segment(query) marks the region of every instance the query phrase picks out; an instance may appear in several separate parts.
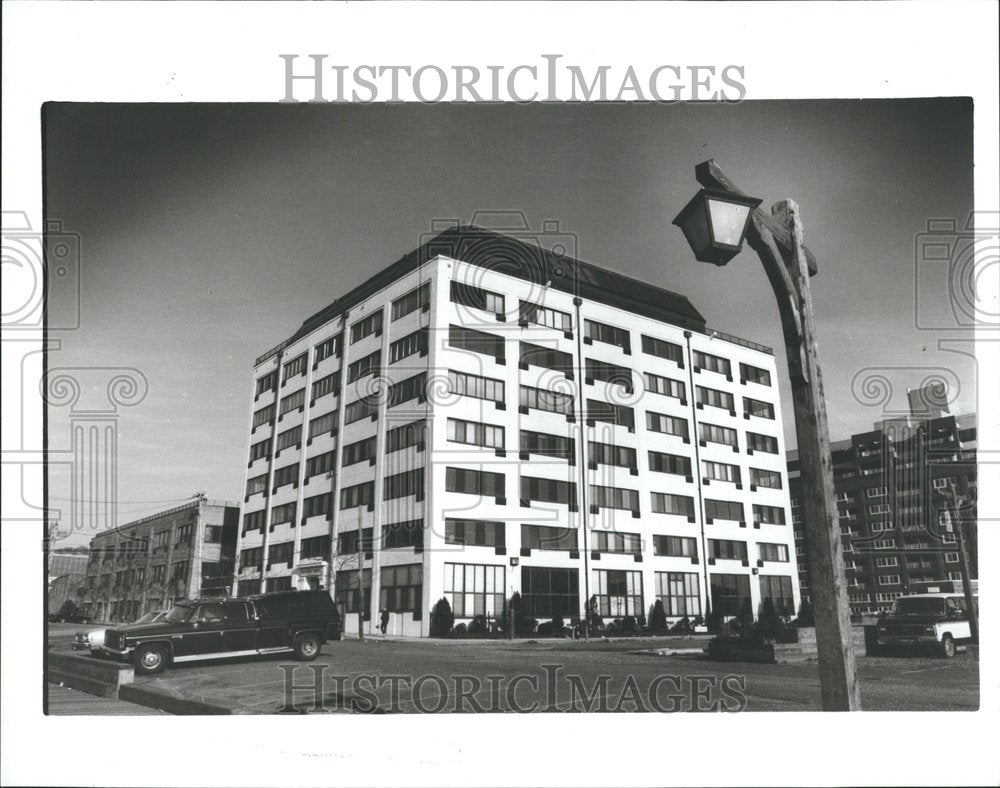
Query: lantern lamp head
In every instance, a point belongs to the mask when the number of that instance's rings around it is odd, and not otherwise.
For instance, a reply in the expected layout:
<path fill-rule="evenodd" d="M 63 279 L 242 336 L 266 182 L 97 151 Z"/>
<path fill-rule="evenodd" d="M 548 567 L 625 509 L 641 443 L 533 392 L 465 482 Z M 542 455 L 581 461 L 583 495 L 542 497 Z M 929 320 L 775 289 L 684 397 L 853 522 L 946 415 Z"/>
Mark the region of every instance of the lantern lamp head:
<path fill-rule="evenodd" d="M 718 265 L 725 265 L 741 250 L 752 211 L 763 201 L 758 199 L 721 191 L 701 189 L 680 212 L 672 223 L 681 228 L 697 260 Z"/>

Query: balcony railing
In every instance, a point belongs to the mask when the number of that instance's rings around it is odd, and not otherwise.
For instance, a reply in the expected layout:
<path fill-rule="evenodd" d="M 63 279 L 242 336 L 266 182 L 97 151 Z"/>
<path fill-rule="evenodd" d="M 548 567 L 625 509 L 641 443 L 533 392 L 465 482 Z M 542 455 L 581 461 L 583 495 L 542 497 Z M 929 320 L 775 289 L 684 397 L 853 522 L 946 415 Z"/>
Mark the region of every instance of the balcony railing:
<path fill-rule="evenodd" d="M 740 346 L 770 355 L 774 355 L 773 349 L 765 345 L 761 344 L 733 335 L 713 329 L 706 328 L 704 333 L 712 337 L 724 340 Z"/>

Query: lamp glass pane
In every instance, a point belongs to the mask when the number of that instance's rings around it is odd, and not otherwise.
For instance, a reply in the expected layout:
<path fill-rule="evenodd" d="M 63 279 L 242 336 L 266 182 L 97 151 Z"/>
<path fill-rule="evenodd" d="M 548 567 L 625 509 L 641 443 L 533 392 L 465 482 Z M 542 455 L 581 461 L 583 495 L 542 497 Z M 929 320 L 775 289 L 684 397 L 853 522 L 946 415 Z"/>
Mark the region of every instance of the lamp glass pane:
<path fill-rule="evenodd" d="M 750 210 L 750 206 L 709 198 L 708 201 L 714 242 L 734 246 L 740 246 L 747 218 Z"/>

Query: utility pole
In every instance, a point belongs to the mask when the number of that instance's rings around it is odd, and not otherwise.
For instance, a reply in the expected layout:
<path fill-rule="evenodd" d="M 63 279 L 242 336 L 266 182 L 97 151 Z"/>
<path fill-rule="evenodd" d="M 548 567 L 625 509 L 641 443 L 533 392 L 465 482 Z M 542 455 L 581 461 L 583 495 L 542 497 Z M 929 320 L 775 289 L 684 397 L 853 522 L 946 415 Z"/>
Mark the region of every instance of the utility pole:
<path fill-rule="evenodd" d="M 808 276 L 815 271 L 815 262 L 805 248 L 798 206 L 790 199 L 773 204 L 770 215 L 758 207 L 752 211 L 745 239 L 759 257 L 774 291 L 780 314 L 791 386 L 802 482 L 803 523 L 810 566 L 810 588 L 816 620 L 817 647 L 823 711 L 851 711 L 860 709 L 843 555 L 837 513 L 826 409 Z M 711 159 L 696 166 L 696 178 L 703 187 L 746 196 Z"/>
<path fill-rule="evenodd" d="M 956 539 L 959 555 L 964 597 L 966 602 L 970 625 L 970 632 L 973 643 L 979 644 L 979 633 L 978 618 L 971 581 L 971 576 L 967 543 L 965 537 L 963 521 L 960 516 L 960 510 L 967 502 L 967 497 L 959 492 L 954 481 L 950 481 L 945 489 L 936 492 L 944 501 L 948 509 Z"/>

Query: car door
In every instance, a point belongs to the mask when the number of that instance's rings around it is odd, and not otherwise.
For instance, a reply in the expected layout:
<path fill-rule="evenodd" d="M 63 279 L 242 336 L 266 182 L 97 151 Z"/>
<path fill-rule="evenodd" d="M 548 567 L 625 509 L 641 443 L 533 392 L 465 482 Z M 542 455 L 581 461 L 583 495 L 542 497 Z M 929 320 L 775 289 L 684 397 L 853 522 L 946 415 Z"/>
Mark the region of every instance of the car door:
<path fill-rule="evenodd" d="M 257 650 L 257 622 L 249 612 L 247 602 L 237 601 L 225 603 L 223 607 L 223 621 L 224 625 L 223 648 L 226 652 L 239 652 Z"/>
<path fill-rule="evenodd" d="M 262 649 L 286 647 L 288 636 L 287 606 L 285 598 L 281 595 L 273 597 L 264 597 L 257 599 L 254 603 L 259 616 L 258 627 L 258 649 Z"/>
<path fill-rule="evenodd" d="M 221 602 L 199 605 L 189 620 L 190 628 L 179 638 L 174 641 L 174 654 L 181 657 L 214 654 L 223 651 L 223 606 Z"/>

